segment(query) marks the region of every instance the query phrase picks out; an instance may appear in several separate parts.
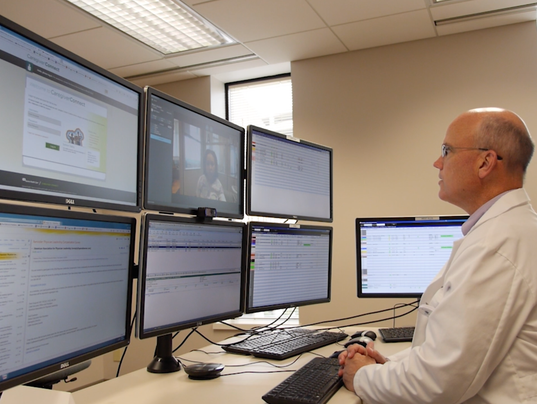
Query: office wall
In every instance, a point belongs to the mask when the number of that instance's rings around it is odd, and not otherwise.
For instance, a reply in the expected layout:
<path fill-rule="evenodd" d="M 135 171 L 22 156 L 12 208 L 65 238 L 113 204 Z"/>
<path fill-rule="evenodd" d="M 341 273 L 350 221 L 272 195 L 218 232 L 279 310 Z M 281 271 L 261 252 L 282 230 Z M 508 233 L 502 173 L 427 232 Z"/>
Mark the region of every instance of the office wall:
<path fill-rule="evenodd" d="M 356 294 L 356 263 L 354 218 L 365 216 L 457 214 L 463 211 L 438 199 L 438 170 L 431 165 L 438 157 L 447 126 L 460 112 L 477 107 L 496 106 L 514 110 L 521 115 L 537 139 L 537 34 L 534 22 L 515 25 L 301 61 L 292 64 L 295 136 L 324 144 L 334 149 L 334 221 L 333 294 L 332 303 L 302 308 L 300 312 L 303 323 L 355 315 L 377 309 L 391 307 L 400 300 L 386 299 L 357 299 Z M 526 186 L 530 196 L 537 204 L 537 156 L 528 170 Z M 396 321 L 398 325 L 414 324 L 414 316 Z"/>

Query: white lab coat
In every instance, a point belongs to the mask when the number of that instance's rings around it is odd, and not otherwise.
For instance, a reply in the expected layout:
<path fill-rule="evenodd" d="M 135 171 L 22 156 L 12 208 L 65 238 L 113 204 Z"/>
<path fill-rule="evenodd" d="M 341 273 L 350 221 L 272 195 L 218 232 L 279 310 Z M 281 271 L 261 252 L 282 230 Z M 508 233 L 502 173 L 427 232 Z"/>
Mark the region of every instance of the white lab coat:
<path fill-rule="evenodd" d="M 486 404 L 537 403 L 537 217 L 524 190 L 519 189 L 505 194 L 482 216 L 465 237 L 455 242 L 451 256 L 446 264 L 422 296 L 412 348 L 394 356 L 386 364 L 366 366 L 355 373 L 354 384 L 356 393 L 367 404 L 418 404 L 422 403 L 445 404 Z"/>

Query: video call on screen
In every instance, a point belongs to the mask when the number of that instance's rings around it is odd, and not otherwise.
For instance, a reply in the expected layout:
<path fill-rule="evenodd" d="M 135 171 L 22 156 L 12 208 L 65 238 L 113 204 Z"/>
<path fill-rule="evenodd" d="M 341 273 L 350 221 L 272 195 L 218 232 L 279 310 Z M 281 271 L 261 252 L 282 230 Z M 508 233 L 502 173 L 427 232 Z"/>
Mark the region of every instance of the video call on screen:
<path fill-rule="evenodd" d="M 147 162 L 147 187 L 146 204 L 150 206 L 168 207 L 171 211 L 207 207 L 216 208 L 220 216 L 234 215 L 242 217 L 242 202 L 243 188 L 241 170 L 242 138 L 243 134 L 239 131 L 210 118 L 156 96 L 152 95 L 149 101 L 148 125 L 149 135 L 149 152 Z M 215 171 L 213 179 L 207 171 L 206 164 L 212 164 Z"/>

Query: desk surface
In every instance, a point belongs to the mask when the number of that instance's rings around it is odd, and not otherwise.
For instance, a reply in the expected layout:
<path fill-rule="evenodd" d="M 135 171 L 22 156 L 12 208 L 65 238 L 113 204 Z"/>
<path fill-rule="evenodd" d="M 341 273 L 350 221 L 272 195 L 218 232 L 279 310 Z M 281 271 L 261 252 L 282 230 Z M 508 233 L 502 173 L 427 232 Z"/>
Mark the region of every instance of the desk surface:
<path fill-rule="evenodd" d="M 203 403 L 213 403 L 217 399 L 224 403 L 245 404 L 265 404 L 261 396 L 289 376 L 291 372 L 279 372 L 283 370 L 296 370 L 316 356 L 311 353 L 281 361 L 267 360 L 241 355 L 226 353 L 217 346 L 209 345 L 201 351 L 194 351 L 180 356 L 184 364 L 190 363 L 186 360 L 221 363 L 226 366 L 220 377 L 210 380 L 190 380 L 183 370 L 166 374 L 155 374 L 147 372 L 145 368 L 73 393 L 76 404 L 136 404 Z M 375 346 L 379 351 L 388 356 L 408 347 L 411 343 L 384 343 L 378 339 Z M 355 395 L 343 387 L 330 399 L 330 404 L 351 403 L 357 402 Z M 323 356 L 328 356 L 337 350 L 344 349 L 340 342 L 312 351 Z M 346 332 L 350 335 L 357 330 L 347 328 Z M 292 364 L 284 368 L 279 367 Z"/>

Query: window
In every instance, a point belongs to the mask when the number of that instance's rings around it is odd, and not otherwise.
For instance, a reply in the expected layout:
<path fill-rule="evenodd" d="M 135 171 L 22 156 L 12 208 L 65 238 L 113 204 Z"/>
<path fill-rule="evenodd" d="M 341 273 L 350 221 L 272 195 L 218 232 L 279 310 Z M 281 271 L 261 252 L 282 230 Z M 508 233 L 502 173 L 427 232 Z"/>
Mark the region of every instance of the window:
<path fill-rule="evenodd" d="M 288 74 L 259 79 L 230 83 L 226 83 L 226 114 L 228 120 L 240 126 L 245 127 L 249 125 L 254 125 L 266 128 L 279 133 L 292 136 L 293 132 L 292 87 L 291 78 Z"/>
<path fill-rule="evenodd" d="M 292 85 L 290 74 L 275 76 L 226 84 L 226 114 L 228 120 L 242 127 L 253 125 L 266 128 L 275 132 L 291 136 L 293 135 Z M 284 310 L 270 311 L 243 315 L 238 321 L 243 323 L 248 322 L 256 323 L 260 322 L 269 323 L 282 315 L 281 321 L 287 318 L 291 311 L 283 314 Z M 285 219 L 249 217 L 249 220 L 279 222 L 285 221 Z M 289 320 L 297 324 L 299 314 L 297 308 Z"/>

